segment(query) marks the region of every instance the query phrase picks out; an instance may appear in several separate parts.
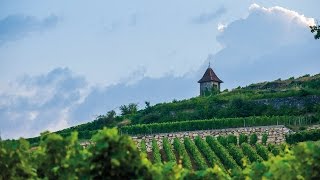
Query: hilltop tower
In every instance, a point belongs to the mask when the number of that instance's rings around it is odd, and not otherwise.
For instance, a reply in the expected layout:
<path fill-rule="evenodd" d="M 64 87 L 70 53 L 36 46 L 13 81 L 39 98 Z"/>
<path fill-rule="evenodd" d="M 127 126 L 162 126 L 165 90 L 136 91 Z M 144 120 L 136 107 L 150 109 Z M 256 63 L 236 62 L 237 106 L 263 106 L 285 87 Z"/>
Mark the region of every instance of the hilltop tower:
<path fill-rule="evenodd" d="M 224 82 L 223 81 L 219 79 L 210 66 L 210 62 L 209 61 L 209 65 L 206 71 L 203 76 L 198 82 L 199 84 L 200 82 L 200 95 L 203 96 L 207 94 L 209 94 L 215 90 L 220 91 L 220 84 Z"/>

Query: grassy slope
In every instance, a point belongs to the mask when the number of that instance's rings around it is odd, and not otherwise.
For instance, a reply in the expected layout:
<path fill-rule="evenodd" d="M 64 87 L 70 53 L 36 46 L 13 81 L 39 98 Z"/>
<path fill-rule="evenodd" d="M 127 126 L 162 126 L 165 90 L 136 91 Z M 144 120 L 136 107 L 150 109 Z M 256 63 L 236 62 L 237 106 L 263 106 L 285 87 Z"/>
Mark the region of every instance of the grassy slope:
<path fill-rule="evenodd" d="M 56 132 L 65 136 L 66 136 L 73 131 L 78 131 L 80 140 L 90 138 L 93 133 L 104 126 L 110 127 L 121 126 L 128 124 L 141 124 L 159 122 L 177 121 L 199 119 L 221 118 L 238 117 L 258 116 L 263 115 L 271 116 L 272 115 L 294 115 L 315 114 L 320 111 L 320 105 L 314 105 L 298 109 L 294 107 L 284 107 L 277 109 L 269 105 L 257 104 L 253 101 L 260 99 L 280 98 L 291 97 L 302 97 L 310 95 L 320 95 L 320 74 L 312 76 L 307 75 L 294 79 L 293 77 L 286 80 L 277 80 L 270 82 L 265 82 L 254 84 L 244 87 L 239 87 L 230 91 L 224 91 L 219 94 L 205 97 L 196 97 L 189 99 L 178 101 L 174 100 L 173 102 L 165 103 L 160 103 L 150 107 L 140 110 L 135 114 L 123 116 L 117 116 L 114 118 L 109 118 L 105 116 L 101 116 L 93 121 Z M 38 141 L 38 138 L 31 138 L 29 139 L 32 143 Z"/>

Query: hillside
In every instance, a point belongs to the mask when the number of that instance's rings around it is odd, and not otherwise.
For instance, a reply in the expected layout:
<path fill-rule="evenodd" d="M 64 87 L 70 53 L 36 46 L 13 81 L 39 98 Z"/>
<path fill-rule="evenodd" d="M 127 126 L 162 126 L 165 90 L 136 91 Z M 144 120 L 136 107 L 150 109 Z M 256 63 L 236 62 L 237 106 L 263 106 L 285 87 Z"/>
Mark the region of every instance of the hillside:
<path fill-rule="evenodd" d="M 120 127 L 129 125 L 184 121 L 198 120 L 220 118 L 218 119 L 228 118 L 258 116 L 306 116 L 315 119 L 314 123 L 319 120 L 320 104 L 320 74 L 312 76 L 306 75 L 296 78 L 291 78 L 284 80 L 279 79 L 271 82 L 263 82 L 249 85 L 245 87 L 239 87 L 230 91 L 226 90 L 218 94 L 207 96 L 193 98 L 179 101 L 175 100 L 167 103 L 161 103 L 151 106 L 146 101 L 146 107 L 140 110 L 131 112 L 123 112 L 120 116 L 110 111 L 105 115 L 98 116 L 96 120 L 83 124 L 62 130 L 57 132 L 63 136 L 67 136 L 73 131 L 79 131 L 79 139 L 88 139 L 99 129 L 105 127 Z M 39 138 L 31 138 L 28 140 L 32 143 L 38 142 Z"/>

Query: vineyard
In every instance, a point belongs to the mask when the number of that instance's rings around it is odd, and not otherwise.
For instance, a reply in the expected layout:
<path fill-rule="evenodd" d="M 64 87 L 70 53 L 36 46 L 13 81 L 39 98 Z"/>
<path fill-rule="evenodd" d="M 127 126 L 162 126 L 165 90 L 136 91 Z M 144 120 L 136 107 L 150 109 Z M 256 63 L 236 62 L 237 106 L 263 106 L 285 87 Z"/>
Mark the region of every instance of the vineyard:
<path fill-rule="evenodd" d="M 225 171 L 231 169 L 242 169 L 249 164 L 256 162 L 260 162 L 268 160 L 272 156 L 279 155 L 285 148 L 279 145 L 266 144 L 266 139 L 265 137 L 261 144 L 257 142 L 256 134 L 253 134 L 249 137 L 243 134 L 240 139 L 233 135 L 225 136 L 220 136 L 217 138 L 212 136 L 208 136 L 203 139 L 198 136 L 193 139 L 186 137 L 182 139 L 176 138 L 171 142 L 166 138 L 162 139 L 162 143 L 157 143 L 154 139 L 152 142 L 152 152 L 146 152 L 146 143 L 143 139 L 140 144 L 141 153 L 147 153 L 149 161 L 155 164 L 159 163 L 172 162 L 178 163 L 181 162 L 183 167 L 187 169 L 200 170 L 204 170 L 215 165 L 217 165 Z"/>
<path fill-rule="evenodd" d="M 119 135 L 117 129 L 102 129 L 92 139 L 92 144 L 85 148 L 81 146 L 76 132 L 65 138 L 60 135 L 52 133 L 42 134 L 39 147 L 30 148 L 28 141 L 21 139 L 17 141 L 6 140 L 0 142 L 0 179 L 107 179 L 153 179 L 219 179 L 223 180 L 240 179 L 320 179 L 320 141 L 312 142 L 301 142 L 290 145 L 277 145 L 267 144 L 268 136 L 263 136 L 261 144 L 257 144 L 257 137 L 253 134 L 249 136 L 242 134 L 238 138 L 233 135 L 215 137 L 209 136 L 203 139 L 199 137 L 181 139 L 177 138 L 173 139 L 164 138 L 160 141 L 155 139 L 150 142 L 141 141 L 139 150 L 130 136 Z M 316 140 L 315 136 L 320 130 L 315 130 L 310 133 L 306 131 L 300 133 L 299 141 L 311 140 Z M 152 144 L 152 152 L 148 151 L 146 147 L 148 143 Z M 293 139 L 296 137 L 294 133 L 288 139 Z"/>
<path fill-rule="evenodd" d="M 216 119 L 202 120 L 182 121 L 162 123 L 140 124 L 128 126 L 123 126 L 119 131 L 124 134 L 135 135 L 140 135 L 160 133 L 166 133 L 184 131 L 204 130 L 217 129 L 230 128 L 249 127 L 258 126 L 281 125 L 305 125 L 314 123 L 315 120 L 311 118 L 302 116 L 270 116 L 272 117 L 264 116 L 255 116 L 251 117 L 226 118 Z"/>

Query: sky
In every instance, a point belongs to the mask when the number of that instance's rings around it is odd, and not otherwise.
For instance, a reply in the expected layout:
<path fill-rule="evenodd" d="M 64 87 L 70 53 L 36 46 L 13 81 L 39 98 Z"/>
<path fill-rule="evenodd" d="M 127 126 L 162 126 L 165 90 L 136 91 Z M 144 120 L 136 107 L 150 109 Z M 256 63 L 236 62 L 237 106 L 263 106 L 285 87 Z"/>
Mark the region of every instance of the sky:
<path fill-rule="evenodd" d="M 97 115 L 105 114 L 110 110 L 117 110 L 120 105 L 131 103 L 138 103 L 139 108 L 144 108 L 144 101 L 150 101 L 152 105 L 161 102 L 191 98 L 199 95 L 199 80 L 210 62 L 218 77 L 223 80 L 222 89 L 230 89 L 240 86 L 245 86 L 255 82 L 270 81 L 280 78 L 298 77 L 307 74 L 319 74 L 320 64 L 318 53 L 320 49 L 320 41 L 315 40 L 308 27 L 320 19 L 319 0 L 286 0 L 270 1 L 248 0 L 185 1 L 177 0 L 149 1 L 145 0 L 125 1 L 98 0 L 94 1 L 32 1 L 5 0 L 0 2 L 0 134 L 2 138 L 33 137 L 46 130 L 54 131 L 94 120 Z"/>

